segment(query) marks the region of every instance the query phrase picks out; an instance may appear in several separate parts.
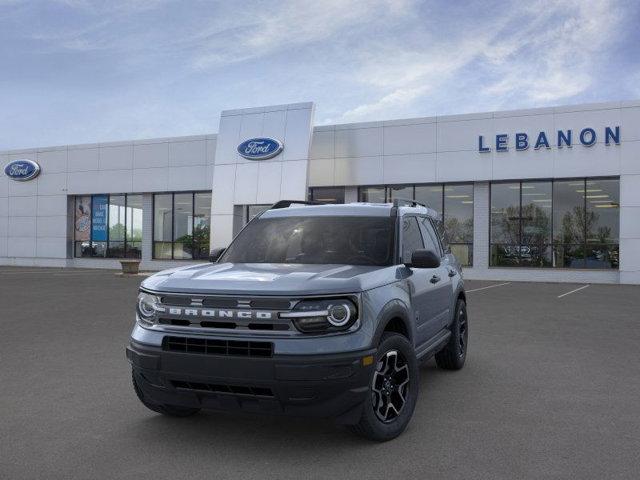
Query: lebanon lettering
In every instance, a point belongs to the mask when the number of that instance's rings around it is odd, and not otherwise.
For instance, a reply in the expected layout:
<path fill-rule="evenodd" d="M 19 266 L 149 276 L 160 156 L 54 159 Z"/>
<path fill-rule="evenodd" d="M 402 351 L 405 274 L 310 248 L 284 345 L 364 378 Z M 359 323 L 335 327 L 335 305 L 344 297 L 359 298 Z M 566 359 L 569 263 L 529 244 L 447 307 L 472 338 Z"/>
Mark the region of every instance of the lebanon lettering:
<path fill-rule="evenodd" d="M 564 130 L 557 130 L 555 135 L 542 131 L 534 135 L 524 132 L 515 133 L 512 140 L 508 134 L 502 133 L 495 135 L 495 141 L 486 140 L 481 134 L 478 138 L 478 152 L 483 153 L 490 152 L 494 147 L 496 152 L 507 152 L 511 147 L 518 151 L 522 151 L 531 148 L 535 150 L 557 148 L 570 148 L 575 144 L 579 144 L 583 146 L 588 147 L 595 145 L 598 140 L 598 133 L 594 128 L 586 127 L 579 131 L 574 131 L 570 129 Z M 619 145 L 621 136 L 619 125 L 614 127 L 605 127 L 601 135 L 603 135 L 605 145 L 608 146 L 612 144 Z"/>

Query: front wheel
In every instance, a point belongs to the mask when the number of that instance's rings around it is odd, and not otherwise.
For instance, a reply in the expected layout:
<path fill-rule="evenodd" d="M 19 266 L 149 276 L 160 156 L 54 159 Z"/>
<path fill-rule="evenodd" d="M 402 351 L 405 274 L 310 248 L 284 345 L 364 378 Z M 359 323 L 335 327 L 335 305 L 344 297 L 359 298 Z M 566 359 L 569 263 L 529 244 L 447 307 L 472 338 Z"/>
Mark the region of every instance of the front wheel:
<path fill-rule="evenodd" d="M 418 363 L 412 346 L 404 336 L 385 332 L 376 353 L 376 366 L 372 376 L 369 390 L 370 396 L 364 402 L 362 415 L 358 423 L 351 428 L 357 434 L 369 439 L 377 441 L 386 441 L 395 438 L 405 430 L 413 414 L 419 392 L 419 374 Z"/>
<path fill-rule="evenodd" d="M 454 320 L 451 326 L 451 336 L 446 346 L 439 352 L 435 356 L 436 363 L 439 368 L 450 370 L 460 370 L 464 365 L 466 358 L 468 343 L 468 320 L 465 300 L 459 299 L 456 305 L 456 311 Z"/>

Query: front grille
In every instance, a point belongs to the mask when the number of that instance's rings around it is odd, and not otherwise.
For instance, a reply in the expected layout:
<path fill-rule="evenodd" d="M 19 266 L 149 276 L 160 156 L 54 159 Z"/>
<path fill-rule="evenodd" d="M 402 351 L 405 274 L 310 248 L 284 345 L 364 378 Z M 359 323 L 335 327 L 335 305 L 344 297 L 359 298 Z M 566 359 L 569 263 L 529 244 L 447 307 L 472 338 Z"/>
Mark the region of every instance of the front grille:
<path fill-rule="evenodd" d="M 210 355 L 253 357 L 272 357 L 273 353 L 273 343 L 269 342 L 243 341 L 184 337 L 168 336 L 163 339 L 163 350 L 169 351 Z"/>
<path fill-rule="evenodd" d="M 181 318 L 166 318 L 162 317 L 158 319 L 158 323 L 165 325 L 198 328 L 198 327 L 216 329 L 243 329 L 269 331 L 287 331 L 291 329 L 289 322 L 285 320 L 280 320 L 269 322 L 265 321 L 248 323 L 248 319 L 243 322 L 237 321 L 214 321 L 204 320 L 200 321 Z"/>
<path fill-rule="evenodd" d="M 269 388 L 253 386 L 239 386 L 219 384 L 213 384 L 173 380 L 171 383 L 174 388 L 189 390 L 228 394 L 261 397 L 274 397 L 273 391 Z"/>
<path fill-rule="evenodd" d="M 267 297 L 263 298 L 257 297 L 246 298 L 238 297 L 224 297 L 199 295 L 165 295 L 161 297 L 161 303 L 165 305 L 186 307 L 191 306 L 202 306 L 208 308 L 220 308 L 222 309 L 244 307 L 249 306 L 254 309 L 283 310 L 289 310 L 292 305 L 291 299 Z"/>

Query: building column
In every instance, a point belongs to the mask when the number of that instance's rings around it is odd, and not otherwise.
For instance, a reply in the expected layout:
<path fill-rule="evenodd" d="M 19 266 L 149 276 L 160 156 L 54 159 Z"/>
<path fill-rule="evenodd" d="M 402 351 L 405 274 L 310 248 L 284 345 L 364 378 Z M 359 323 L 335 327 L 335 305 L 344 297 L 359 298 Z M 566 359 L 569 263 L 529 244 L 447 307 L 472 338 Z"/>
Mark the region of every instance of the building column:
<path fill-rule="evenodd" d="M 621 175 L 620 180 L 620 229 L 619 262 L 620 283 L 635 284 L 640 284 L 640 191 L 637 189 L 640 184 L 640 174 L 635 174 L 631 175 Z"/>
<path fill-rule="evenodd" d="M 146 262 L 152 260 L 153 244 L 153 194 L 147 193 L 143 195 L 143 228 L 142 243 L 141 260 Z"/>
<path fill-rule="evenodd" d="M 489 233 L 490 211 L 490 203 L 489 182 L 474 182 L 474 215 L 473 262 L 473 270 L 476 272 L 488 269 L 489 265 Z"/>

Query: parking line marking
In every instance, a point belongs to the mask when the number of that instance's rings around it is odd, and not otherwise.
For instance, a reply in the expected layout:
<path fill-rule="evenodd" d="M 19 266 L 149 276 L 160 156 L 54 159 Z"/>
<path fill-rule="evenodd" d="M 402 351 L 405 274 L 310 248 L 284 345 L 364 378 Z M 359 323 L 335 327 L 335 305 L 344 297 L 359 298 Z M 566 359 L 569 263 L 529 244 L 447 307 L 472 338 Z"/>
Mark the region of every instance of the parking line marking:
<path fill-rule="evenodd" d="M 584 289 L 590 286 L 589 284 L 583 286 L 573 290 L 560 295 L 556 298 L 561 298 Z"/>
<path fill-rule="evenodd" d="M 495 284 L 487 286 L 469 290 L 466 290 L 465 293 L 468 293 L 493 288 L 510 284 L 512 282 L 504 282 L 506 283 Z"/>

